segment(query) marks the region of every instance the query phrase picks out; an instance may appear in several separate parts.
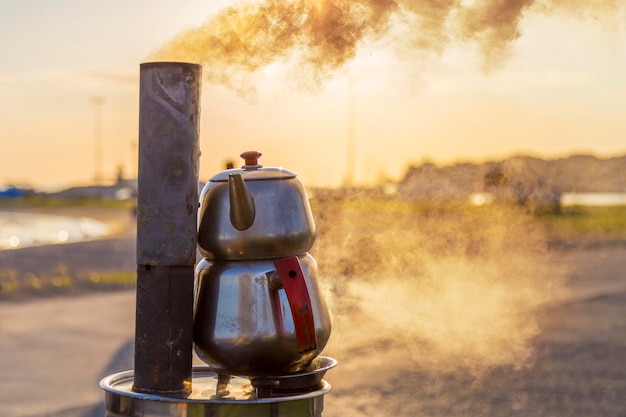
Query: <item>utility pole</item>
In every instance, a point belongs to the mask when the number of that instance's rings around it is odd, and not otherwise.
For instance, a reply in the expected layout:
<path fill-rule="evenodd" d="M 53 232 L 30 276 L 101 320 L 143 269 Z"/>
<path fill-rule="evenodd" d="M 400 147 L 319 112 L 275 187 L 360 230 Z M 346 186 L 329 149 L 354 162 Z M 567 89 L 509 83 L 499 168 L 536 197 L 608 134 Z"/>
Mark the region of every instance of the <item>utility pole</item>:
<path fill-rule="evenodd" d="M 94 108 L 94 181 L 96 185 L 101 185 L 103 178 L 103 123 L 102 119 L 103 107 L 105 100 L 104 96 L 91 96 L 90 101 Z"/>
<path fill-rule="evenodd" d="M 354 186 L 356 173 L 356 114 L 355 91 L 355 82 L 353 78 L 349 78 L 347 116 L 346 143 L 346 172 L 343 185 L 349 187 Z"/>
<path fill-rule="evenodd" d="M 130 154 L 131 160 L 131 169 L 130 178 L 133 179 L 137 179 L 138 177 L 138 143 L 137 139 L 133 138 L 132 137 L 130 146 L 131 150 Z"/>

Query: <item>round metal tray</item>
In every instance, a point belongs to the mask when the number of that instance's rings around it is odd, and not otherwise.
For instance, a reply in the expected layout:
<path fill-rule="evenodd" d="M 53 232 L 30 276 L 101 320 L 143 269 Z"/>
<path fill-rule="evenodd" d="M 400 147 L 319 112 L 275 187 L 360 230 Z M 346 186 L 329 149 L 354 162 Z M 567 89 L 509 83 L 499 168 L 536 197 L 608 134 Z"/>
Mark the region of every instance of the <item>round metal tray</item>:
<path fill-rule="evenodd" d="M 251 384 L 256 387 L 261 386 L 271 388 L 272 393 L 281 393 L 304 392 L 315 390 L 320 388 L 323 378 L 327 371 L 333 368 L 337 365 L 337 361 L 331 357 L 319 356 L 314 359 L 309 367 L 303 371 L 293 373 L 285 375 L 265 376 L 250 377 Z"/>

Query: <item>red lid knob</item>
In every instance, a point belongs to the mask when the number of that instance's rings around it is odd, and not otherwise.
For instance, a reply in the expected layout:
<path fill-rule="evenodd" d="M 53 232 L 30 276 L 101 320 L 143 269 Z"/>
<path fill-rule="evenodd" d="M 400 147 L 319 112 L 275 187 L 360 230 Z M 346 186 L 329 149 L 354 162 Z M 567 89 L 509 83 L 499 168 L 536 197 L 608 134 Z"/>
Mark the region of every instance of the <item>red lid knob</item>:
<path fill-rule="evenodd" d="M 262 153 L 258 151 L 246 151 L 239 156 L 245 160 L 245 165 L 258 165 L 258 160 L 262 155 Z"/>

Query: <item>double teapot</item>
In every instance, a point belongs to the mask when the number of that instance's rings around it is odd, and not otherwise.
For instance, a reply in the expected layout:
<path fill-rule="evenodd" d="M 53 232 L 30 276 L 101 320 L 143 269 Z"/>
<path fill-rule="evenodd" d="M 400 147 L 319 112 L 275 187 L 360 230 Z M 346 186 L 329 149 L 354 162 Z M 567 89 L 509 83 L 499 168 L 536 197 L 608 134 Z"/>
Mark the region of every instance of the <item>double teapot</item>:
<path fill-rule="evenodd" d="M 196 296 L 194 310 L 194 342 L 197 355 L 219 374 L 254 376 L 282 375 L 305 370 L 314 358 L 319 355 L 329 339 L 331 328 L 330 314 L 317 280 L 318 270 L 314 258 L 308 254 L 315 240 L 315 225 L 305 189 L 294 173 L 282 168 L 264 167 L 258 163 L 260 152 L 243 152 L 245 165 L 238 169 L 231 169 L 218 173 L 210 179 L 201 192 L 198 237 L 199 252 L 204 257 L 196 266 Z"/>

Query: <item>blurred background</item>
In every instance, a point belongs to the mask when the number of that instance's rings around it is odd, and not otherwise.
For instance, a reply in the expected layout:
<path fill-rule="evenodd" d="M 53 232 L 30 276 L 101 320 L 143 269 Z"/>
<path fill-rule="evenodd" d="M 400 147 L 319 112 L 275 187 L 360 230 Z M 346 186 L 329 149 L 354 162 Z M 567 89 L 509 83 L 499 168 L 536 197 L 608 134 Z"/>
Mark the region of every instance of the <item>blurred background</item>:
<path fill-rule="evenodd" d="M 552 0 L 501 2 L 483 0 L 447 2 L 413 1 L 358 1 L 351 4 L 326 0 L 273 2 L 137 1 L 130 4 L 69 0 L 57 2 L 7 0 L 0 5 L 0 20 L 5 34 L 0 41 L 1 142 L 0 185 L 22 185 L 46 191 L 137 176 L 138 64 L 151 60 L 179 60 L 201 63 L 205 74 L 201 122 L 201 178 L 205 180 L 245 150 L 259 148 L 267 165 L 290 165 L 310 186 L 371 185 L 403 178 L 409 165 L 420 163 L 480 162 L 521 154 L 553 159 L 580 152 L 606 158 L 623 154 L 626 49 L 623 5 L 612 0 L 589 3 Z"/>
<path fill-rule="evenodd" d="M 203 64 L 200 184 L 239 159 L 241 151 L 260 149 L 263 165 L 292 169 L 307 187 L 318 229 L 313 253 L 334 315 L 333 335 L 325 352 L 340 362 L 326 377 L 334 389 L 327 395 L 325 415 L 623 416 L 626 374 L 621 364 L 626 347 L 624 320 L 626 301 L 626 153 L 623 142 L 626 59 L 625 6 L 615 1 L 371 1 L 200 2 L 138 1 L 128 4 L 68 1 L 7 0 L 1 3 L 0 127 L 0 411 L 13 416 L 55 415 L 70 416 L 102 415 L 101 377 L 133 367 L 139 63 L 155 60 L 181 60 Z"/>

